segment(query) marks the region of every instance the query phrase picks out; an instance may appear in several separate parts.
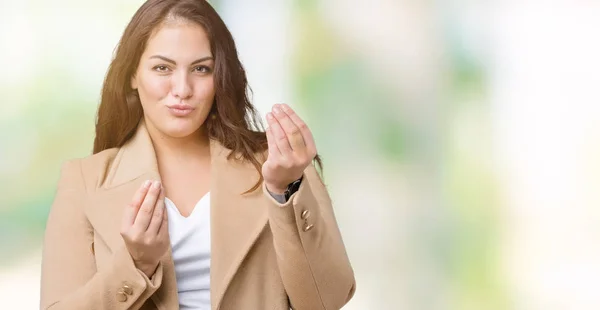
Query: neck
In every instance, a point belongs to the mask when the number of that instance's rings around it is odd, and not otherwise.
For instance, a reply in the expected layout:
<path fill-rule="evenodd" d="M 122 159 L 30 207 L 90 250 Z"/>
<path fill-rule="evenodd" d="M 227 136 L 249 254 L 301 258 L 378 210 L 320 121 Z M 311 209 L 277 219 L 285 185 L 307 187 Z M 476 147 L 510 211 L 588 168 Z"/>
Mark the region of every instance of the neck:
<path fill-rule="evenodd" d="M 210 142 L 204 126 L 202 126 L 195 132 L 189 136 L 177 138 L 166 136 L 152 126 L 147 126 L 154 148 L 159 166 L 165 162 L 175 162 L 184 164 L 198 161 L 210 157 Z"/>

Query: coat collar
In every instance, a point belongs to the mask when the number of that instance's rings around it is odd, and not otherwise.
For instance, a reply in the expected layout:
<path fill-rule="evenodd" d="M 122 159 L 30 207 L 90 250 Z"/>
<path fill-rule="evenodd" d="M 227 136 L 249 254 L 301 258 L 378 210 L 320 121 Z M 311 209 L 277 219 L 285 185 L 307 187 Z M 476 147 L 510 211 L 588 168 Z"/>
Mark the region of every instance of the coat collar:
<path fill-rule="evenodd" d="M 259 178 L 259 174 L 250 163 L 227 158 L 231 151 L 216 140 L 210 140 L 211 165 L 211 203 L 211 299 L 212 309 L 218 309 L 228 287 L 244 258 L 260 234 L 267 224 L 267 213 L 260 188 L 252 193 L 241 195 L 251 188 Z M 144 180 L 149 179 L 161 180 L 152 141 L 143 121 L 141 121 L 133 137 L 118 152 L 108 171 L 105 181 L 89 204 L 88 217 L 97 232 L 114 252 L 115 248 L 125 245 L 119 232 L 123 209 Z M 177 287 L 171 249 L 161 260 L 163 264 L 163 278 L 162 285 L 152 298 L 156 304 L 165 309 L 178 309 Z"/>
<path fill-rule="evenodd" d="M 111 166 L 104 184 L 104 188 L 109 189 L 132 181 L 141 176 L 147 174 L 151 174 L 158 178 L 160 177 L 158 169 L 157 161 L 152 141 L 146 127 L 144 120 L 142 118 L 133 137 L 121 147 Z"/>

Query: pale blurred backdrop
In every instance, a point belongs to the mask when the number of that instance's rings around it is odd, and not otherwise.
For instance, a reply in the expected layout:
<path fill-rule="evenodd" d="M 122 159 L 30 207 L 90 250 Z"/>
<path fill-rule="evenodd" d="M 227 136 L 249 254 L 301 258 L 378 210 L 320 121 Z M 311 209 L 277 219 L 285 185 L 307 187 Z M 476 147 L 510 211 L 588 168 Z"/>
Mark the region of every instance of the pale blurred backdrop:
<path fill-rule="evenodd" d="M 332 196 L 340 226 L 357 279 L 357 292 L 345 310 L 393 309 L 520 310 L 600 309 L 600 10 L 600 1 L 418 0 L 215 0 L 211 1 L 233 32 L 254 93 L 254 102 L 263 116 L 274 103 L 285 102 L 297 109 L 313 131 L 325 164 L 324 177 Z M 0 1 L 0 301 L 1 309 L 37 309 L 39 300 L 40 253 L 45 222 L 53 198 L 61 162 L 90 154 L 92 147 L 94 120 L 103 78 L 122 30 L 143 0 L 54 0 Z"/>

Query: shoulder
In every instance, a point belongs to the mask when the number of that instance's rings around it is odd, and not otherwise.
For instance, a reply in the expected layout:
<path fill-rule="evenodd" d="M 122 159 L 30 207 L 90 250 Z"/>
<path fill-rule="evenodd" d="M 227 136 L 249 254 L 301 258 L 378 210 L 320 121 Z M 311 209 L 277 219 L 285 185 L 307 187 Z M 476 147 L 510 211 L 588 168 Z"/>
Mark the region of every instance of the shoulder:
<path fill-rule="evenodd" d="M 111 148 L 89 156 L 78 159 L 81 163 L 83 169 L 87 169 L 96 170 L 99 168 L 107 168 L 111 166 L 118 153 L 121 148 Z"/>
<path fill-rule="evenodd" d="M 120 148 L 111 148 L 98 153 L 81 158 L 75 158 L 67 161 L 62 165 L 61 172 L 62 179 L 63 178 L 68 175 L 72 176 L 78 174 L 86 188 L 96 187 L 103 183 L 110 169 L 116 158 Z"/>

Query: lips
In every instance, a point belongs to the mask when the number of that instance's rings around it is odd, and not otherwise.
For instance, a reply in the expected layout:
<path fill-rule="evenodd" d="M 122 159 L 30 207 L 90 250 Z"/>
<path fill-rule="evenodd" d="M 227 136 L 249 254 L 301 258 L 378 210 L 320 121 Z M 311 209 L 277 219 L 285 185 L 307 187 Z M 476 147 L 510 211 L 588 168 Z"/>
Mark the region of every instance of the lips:
<path fill-rule="evenodd" d="M 171 105 L 167 106 L 172 114 L 177 117 L 181 117 L 189 115 L 194 109 L 193 107 L 185 104 L 174 104 L 176 105 Z"/>
<path fill-rule="evenodd" d="M 178 110 L 193 110 L 194 108 L 192 106 L 184 104 L 177 104 L 173 105 L 169 105 L 168 108 Z"/>

